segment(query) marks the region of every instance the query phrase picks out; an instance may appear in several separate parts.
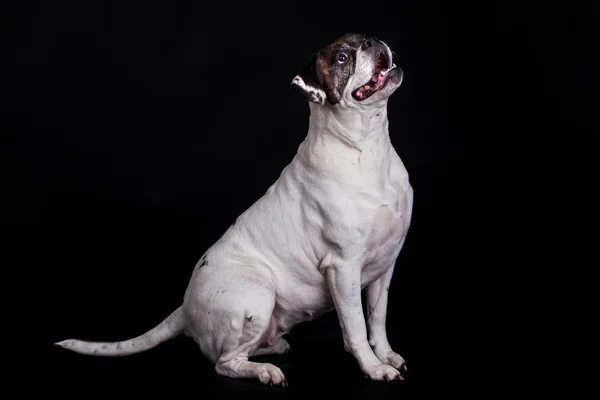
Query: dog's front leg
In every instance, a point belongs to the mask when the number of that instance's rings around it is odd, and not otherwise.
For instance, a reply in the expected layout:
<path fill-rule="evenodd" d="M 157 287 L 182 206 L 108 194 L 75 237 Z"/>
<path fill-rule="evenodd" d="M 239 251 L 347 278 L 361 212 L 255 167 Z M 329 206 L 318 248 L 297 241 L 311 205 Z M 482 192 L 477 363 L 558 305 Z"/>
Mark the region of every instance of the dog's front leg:
<path fill-rule="evenodd" d="M 361 369 L 368 378 L 375 380 L 387 380 L 402 379 L 397 369 L 380 361 L 374 353 L 368 342 L 366 325 L 362 308 L 361 295 L 360 266 L 341 262 L 334 262 L 326 266 L 325 272 L 328 284 L 340 323 L 346 350 L 350 352 L 357 360 Z"/>
<path fill-rule="evenodd" d="M 388 341 L 386 330 L 386 319 L 388 299 L 388 292 L 394 269 L 394 264 L 380 278 L 366 287 L 366 299 L 367 321 L 369 342 L 376 356 L 384 363 L 391 365 L 396 368 L 406 370 L 406 364 L 404 360 L 400 355 L 393 351 Z"/>

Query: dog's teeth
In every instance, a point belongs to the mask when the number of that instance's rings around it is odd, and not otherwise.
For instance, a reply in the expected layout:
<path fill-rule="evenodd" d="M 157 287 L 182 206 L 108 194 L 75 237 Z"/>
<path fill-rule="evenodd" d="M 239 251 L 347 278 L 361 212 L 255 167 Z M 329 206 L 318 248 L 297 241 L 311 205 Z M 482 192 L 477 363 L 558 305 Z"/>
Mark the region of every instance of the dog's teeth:
<path fill-rule="evenodd" d="M 395 63 L 393 63 L 391 68 L 396 68 L 396 67 Z"/>

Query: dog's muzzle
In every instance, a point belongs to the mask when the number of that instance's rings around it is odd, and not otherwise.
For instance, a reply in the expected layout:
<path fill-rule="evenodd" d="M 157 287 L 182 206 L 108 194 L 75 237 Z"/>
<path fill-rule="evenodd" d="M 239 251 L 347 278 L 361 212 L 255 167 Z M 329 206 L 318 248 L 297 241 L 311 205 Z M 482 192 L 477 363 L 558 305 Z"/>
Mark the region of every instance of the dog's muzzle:
<path fill-rule="evenodd" d="M 391 72 L 394 71 L 398 72 L 397 68 L 388 55 L 386 50 L 378 39 L 370 35 L 369 37 L 365 38 L 361 47 L 363 51 L 374 51 L 374 57 L 377 57 L 375 65 L 371 79 L 352 93 L 352 96 L 359 101 L 365 100 L 384 87 L 387 83 Z"/>

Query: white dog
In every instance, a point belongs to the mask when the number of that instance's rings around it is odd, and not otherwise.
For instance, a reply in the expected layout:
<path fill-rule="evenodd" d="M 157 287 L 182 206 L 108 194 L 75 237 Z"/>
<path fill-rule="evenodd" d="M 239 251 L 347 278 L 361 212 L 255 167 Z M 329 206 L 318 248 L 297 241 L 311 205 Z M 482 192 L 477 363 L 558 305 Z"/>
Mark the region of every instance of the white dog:
<path fill-rule="evenodd" d="M 70 339 L 56 344 L 78 353 L 102 356 L 123 356 L 147 350 L 181 333 L 193 337 L 204 355 L 214 363 L 218 374 L 239 378 L 255 378 L 266 384 L 287 385 L 283 372 L 273 364 L 248 361 L 250 356 L 288 352 L 291 347 L 282 336 L 298 323 L 312 319 L 335 308 L 338 314 L 346 350 L 353 354 L 365 376 L 375 380 L 403 379 L 399 371 L 406 368 L 404 359 L 390 348 L 385 328 L 388 291 L 396 260 L 405 240 L 411 219 L 413 194 L 406 169 L 390 142 L 387 113 L 388 98 L 401 84 L 403 72 L 392 63 L 392 53 L 386 44 L 373 37 L 355 34 L 347 34 L 314 54 L 302 72 L 291 83 L 308 101 L 310 108 L 309 131 L 294 158 L 264 195 L 245 212 L 201 258 L 194 270 L 181 306 L 155 328 L 134 339 L 113 343 L 96 343 Z M 367 321 L 363 314 L 360 291 L 366 287 Z"/>

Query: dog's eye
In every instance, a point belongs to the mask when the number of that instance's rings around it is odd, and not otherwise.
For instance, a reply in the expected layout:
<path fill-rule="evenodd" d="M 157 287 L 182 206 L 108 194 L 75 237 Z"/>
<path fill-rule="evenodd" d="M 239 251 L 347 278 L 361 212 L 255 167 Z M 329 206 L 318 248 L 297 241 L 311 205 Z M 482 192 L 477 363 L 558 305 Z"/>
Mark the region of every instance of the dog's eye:
<path fill-rule="evenodd" d="M 347 55 L 344 53 L 340 53 L 337 60 L 340 64 L 344 63 L 347 59 Z"/>

